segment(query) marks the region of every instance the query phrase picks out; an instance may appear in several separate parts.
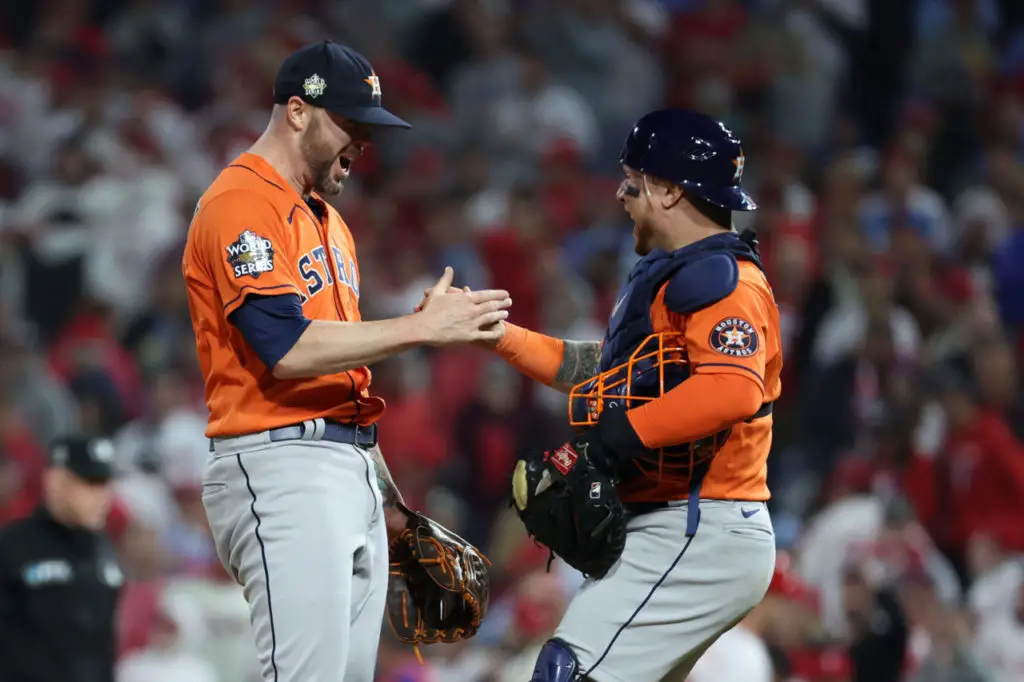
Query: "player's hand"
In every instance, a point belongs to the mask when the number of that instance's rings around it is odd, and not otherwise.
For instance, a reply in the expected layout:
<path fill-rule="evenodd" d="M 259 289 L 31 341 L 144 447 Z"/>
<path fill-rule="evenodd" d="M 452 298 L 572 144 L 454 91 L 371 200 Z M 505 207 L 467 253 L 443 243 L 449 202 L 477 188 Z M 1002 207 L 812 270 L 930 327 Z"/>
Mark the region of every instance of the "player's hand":
<path fill-rule="evenodd" d="M 417 313 L 421 311 L 433 291 L 432 287 L 424 290 L 422 299 L 418 305 L 414 308 L 413 312 Z M 465 286 L 461 289 L 452 286 L 448 288 L 447 294 L 467 293 L 471 291 L 469 287 Z"/>
<path fill-rule="evenodd" d="M 426 326 L 427 344 L 438 346 L 477 342 L 496 343 L 505 332 L 501 324 L 508 316 L 508 310 L 512 302 L 508 292 L 503 290 L 452 291 L 453 269 L 447 266 L 442 276 L 426 296 L 417 314 Z"/>
<path fill-rule="evenodd" d="M 406 527 L 408 520 L 406 516 L 396 507 L 384 507 L 384 514 L 389 545 Z"/>
<path fill-rule="evenodd" d="M 505 323 L 503 320 L 495 323 L 488 329 L 496 333 L 493 337 L 473 342 L 473 345 L 487 349 L 494 348 L 499 342 L 504 335 L 506 330 Z M 414 310 L 414 312 L 419 312 L 422 308 L 433 292 L 433 289 L 426 289 L 424 292 L 424 297 Z M 461 289 L 454 287 L 449 287 L 447 292 L 448 294 L 469 293 L 472 291 L 469 286 L 465 286 Z"/>

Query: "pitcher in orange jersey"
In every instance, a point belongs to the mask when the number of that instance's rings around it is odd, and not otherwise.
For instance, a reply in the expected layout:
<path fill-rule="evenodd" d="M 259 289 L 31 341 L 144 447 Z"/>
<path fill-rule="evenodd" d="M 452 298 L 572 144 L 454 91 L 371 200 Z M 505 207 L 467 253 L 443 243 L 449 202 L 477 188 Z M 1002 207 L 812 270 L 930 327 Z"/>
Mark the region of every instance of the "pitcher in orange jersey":
<path fill-rule="evenodd" d="M 740 187 L 745 160 L 739 140 L 724 125 L 701 114 L 683 110 L 661 110 L 641 118 L 626 140 L 621 159 L 625 176 L 617 195 L 634 222 L 635 248 L 641 257 L 617 299 L 603 343 L 554 339 L 507 323 L 495 351 L 527 376 L 571 394 L 570 411 L 574 426 L 589 426 L 544 466 L 564 469 L 584 458 L 613 475 L 628 513 L 623 554 L 602 579 L 588 579 L 573 600 L 555 634 L 540 653 L 532 682 L 682 682 L 700 655 L 762 599 L 774 574 L 775 540 L 767 508 L 766 464 L 772 436 L 772 403 L 779 397 L 782 362 L 778 311 L 761 267 L 754 238 L 731 229 L 731 210 L 752 211 L 756 205 Z"/>
<path fill-rule="evenodd" d="M 338 213 L 321 197 L 338 193 L 375 128 L 410 126 L 382 107 L 380 81 L 365 58 L 347 47 L 326 42 L 301 49 L 285 60 L 275 81 L 273 111 L 266 131 L 251 149 L 224 169 L 200 199 L 189 231 L 183 266 L 200 365 L 205 379 L 211 456 L 203 483 L 203 501 L 222 564 L 244 587 L 265 682 L 369 682 L 373 681 L 388 582 L 388 546 L 384 508 L 401 499 L 377 446 L 377 424 L 385 402 L 371 395 L 369 364 L 418 345 L 442 345 L 496 339 L 510 302 L 506 291 L 447 294 L 453 272 L 447 268 L 427 306 L 407 317 L 364 323 L 359 314 L 360 278 L 353 237 Z"/>

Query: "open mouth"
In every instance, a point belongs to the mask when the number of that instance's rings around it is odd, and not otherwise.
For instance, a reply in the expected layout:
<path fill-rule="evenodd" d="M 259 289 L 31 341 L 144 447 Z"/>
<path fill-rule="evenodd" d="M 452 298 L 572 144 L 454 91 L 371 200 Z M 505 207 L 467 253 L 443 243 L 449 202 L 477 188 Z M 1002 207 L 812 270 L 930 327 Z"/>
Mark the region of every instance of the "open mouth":
<path fill-rule="evenodd" d="M 352 159 L 348 158 L 344 156 L 339 156 L 339 162 L 344 175 L 348 175 L 351 169 Z"/>

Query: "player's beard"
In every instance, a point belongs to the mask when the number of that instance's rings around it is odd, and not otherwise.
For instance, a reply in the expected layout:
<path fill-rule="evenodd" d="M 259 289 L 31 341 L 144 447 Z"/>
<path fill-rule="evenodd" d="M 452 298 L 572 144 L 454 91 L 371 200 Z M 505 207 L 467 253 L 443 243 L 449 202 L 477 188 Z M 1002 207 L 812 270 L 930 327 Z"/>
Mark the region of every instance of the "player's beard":
<path fill-rule="evenodd" d="M 344 176 L 340 180 L 334 176 L 333 168 L 338 156 L 337 152 L 333 152 L 321 139 L 320 121 L 314 121 L 303 135 L 300 147 L 310 175 L 313 189 L 318 193 L 324 195 L 337 195 L 342 191 L 344 184 Z"/>

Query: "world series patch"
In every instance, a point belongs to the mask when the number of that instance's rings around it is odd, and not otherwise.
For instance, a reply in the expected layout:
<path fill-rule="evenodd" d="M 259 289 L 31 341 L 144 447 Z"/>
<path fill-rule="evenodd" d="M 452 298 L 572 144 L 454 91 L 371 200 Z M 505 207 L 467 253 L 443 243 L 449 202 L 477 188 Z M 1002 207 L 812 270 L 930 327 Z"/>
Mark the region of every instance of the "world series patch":
<path fill-rule="evenodd" d="M 730 317 L 722 320 L 713 327 L 709 337 L 709 344 L 712 349 L 721 354 L 733 357 L 748 357 L 754 354 L 759 348 L 759 339 L 756 329 L 746 320 L 736 317 Z"/>
<path fill-rule="evenodd" d="M 228 264 L 232 267 L 235 278 L 250 276 L 257 278 L 263 273 L 273 271 L 275 252 L 271 241 L 250 230 L 245 230 L 239 235 L 238 240 L 226 246 Z"/>

